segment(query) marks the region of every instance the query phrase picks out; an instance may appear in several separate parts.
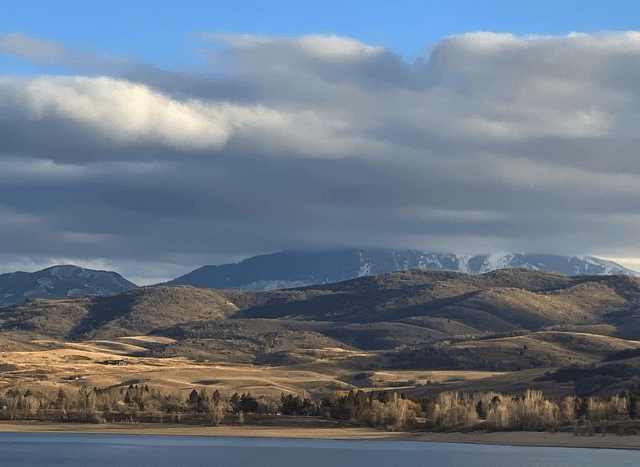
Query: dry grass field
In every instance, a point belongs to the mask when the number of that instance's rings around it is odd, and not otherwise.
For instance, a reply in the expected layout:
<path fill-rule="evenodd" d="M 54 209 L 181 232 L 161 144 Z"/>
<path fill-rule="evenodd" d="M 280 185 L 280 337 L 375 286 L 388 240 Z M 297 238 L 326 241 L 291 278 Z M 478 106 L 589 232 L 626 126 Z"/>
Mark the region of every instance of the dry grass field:
<path fill-rule="evenodd" d="M 108 341 L 61 342 L 48 339 L 40 339 L 32 342 L 43 348 L 37 349 L 3 350 L 0 354 L 0 361 L 6 365 L 0 373 L 0 388 L 19 387 L 23 389 L 77 389 L 83 386 L 103 388 L 126 387 L 133 385 L 147 385 L 168 392 L 188 393 L 194 389 L 214 388 L 229 396 L 235 392 L 262 395 L 278 396 L 282 393 L 305 394 L 321 397 L 336 391 L 348 391 L 354 388 L 377 391 L 386 389 L 409 388 L 428 384 L 441 385 L 465 382 L 469 383 L 503 374 L 494 372 L 468 371 L 374 371 L 363 379 L 359 373 L 343 369 L 341 362 L 346 358 L 368 357 L 368 353 L 337 348 L 318 349 L 322 356 L 305 365 L 279 366 L 207 362 L 183 357 L 147 357 L 138 355 L 146 348 L 138 344 L 167 342 L 171 339 L 154 336 L 128 336 L 118 340 Z"/>

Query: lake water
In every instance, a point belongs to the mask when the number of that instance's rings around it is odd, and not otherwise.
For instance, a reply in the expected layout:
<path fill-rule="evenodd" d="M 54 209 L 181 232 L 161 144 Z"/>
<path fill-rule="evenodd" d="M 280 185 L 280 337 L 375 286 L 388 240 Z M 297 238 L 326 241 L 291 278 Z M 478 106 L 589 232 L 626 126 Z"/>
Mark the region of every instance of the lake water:
<path fill-rule="evenodd" d="M 101 466 L 147 466 L 154 467 L 177 466 L 220 466 L 321 467 L 364 466 L 368 467 L 413 466 L 463 467 L 504 467 L 627 466 L 640 466 L 640 451 L 597 449 L 498 446 L 396 441 L 359 441 L 303 440 L 252 438 L 228 438 L 172 436 L 66 434 L 44 434 L 0 433 L 0 467 L 52 466 L 81 467 Z"/>

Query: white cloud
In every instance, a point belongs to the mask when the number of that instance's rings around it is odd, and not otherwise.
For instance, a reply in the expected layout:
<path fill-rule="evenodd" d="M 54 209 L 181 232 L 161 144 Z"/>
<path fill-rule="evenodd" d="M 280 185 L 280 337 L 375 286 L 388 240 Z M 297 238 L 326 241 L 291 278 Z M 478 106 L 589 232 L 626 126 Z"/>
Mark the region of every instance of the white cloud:
<path fill-rule="evenodd" d="M 221 150 L 233 136 L 277 154 L 280 149 L 306 157 L 331 157 L 337 155 L 349 155 L 350 147 L 362 145 L 367 148 L 366 143 L 360 135 L 348 135 L 343 131 L 351 125 L 343 117 L 318 109 L 285 110 L 257 105 L 243 106 L 221 101 L 210 102 L 201 100 L 180 101 L 136 83 L 108 78 L 95 78 L 78 77 L 72 78 L 4 79 L 4 93 L 0 92 L 0 110 L 7 120 L 22 120 L 25 113 L 31 121 L 47 121 L 66 120 L 84 128 L 86 138 L 95 140 L 90 144 L 100 144 L 102 139 L 114 145 L 155 144 L 180 150 Z M 6 106 L 2 109 L 2 101 L 22 104 L 22 116 Z M 57 170 L 72 167 L 58 165 Z M 368 150 L 376 149 L 369 145 Z"/>
<path fill-rule="evenodd" d="M 201 37 L 204 41 L 212 42 L 230 47 L 234 49 L 250 50 L 254 51 L 261 48 L 268 48 L 272 50 L 280 48 L 296 51 L 308 56 L 326 60 L 356 60 L 380 53 L 385 50 L 380 47 L 372 46 L 353 39 L 332 35 L 279 36 L 220 33 L 202 33 Z"/>
<path fill-rule="evenodd" d="M 352 60 L 373 55 L 382 52 L 382 48 L 367 45 L 355 40 L 336 36 L 327 36 L 311 35 L 301 37 L 296 41 L 305 51 L 311 55 L 323 58 L 334 59 L 348 59 Z"/>
<path fill-rule="evenodd" d="M 229 135 L 229 124 L 223 109 L 207 106 L 199 102 L 182 103 L 174 101 L 167 97 L 153 92 L 144 86 L 106 78 L 76 78 L 72 80 L 61 78 L 34 79 L 26 86 L 25 95 L 29 102 L 33 120 L 41 120 L 48 117 L 59 117 L 94 126 L 97 130 L 106 132 L 110 137 L 120 142 L 133 142 L 137 140 L 158 140 L 164 143 L 180 147 L 195 148 L 211 146 L 218 148 L 224 145 Z"/>
<path fill-rule="evenodd" d="M 260 106 L 242 107 L 222 102 L 205 102 L 198 100 L 178 101 L 142 85 L 118 79 L 77 77 L 73 78 L 38 78 L 30 80 L 5 78 L 1 83 L 4 90 L 0 95 L 0 102 L 13 100 L 22 104 L 31 121 L 58 119 L 67 119 L 79 125 L 91 128 L 118 145 L 137 142 L 158 143 L 180 149 L 218 149 L 224 146 L 233 133 L 247 127 L 274 127 L 287 125 L 287 117 L 274 110 L 270 110 Z"/>

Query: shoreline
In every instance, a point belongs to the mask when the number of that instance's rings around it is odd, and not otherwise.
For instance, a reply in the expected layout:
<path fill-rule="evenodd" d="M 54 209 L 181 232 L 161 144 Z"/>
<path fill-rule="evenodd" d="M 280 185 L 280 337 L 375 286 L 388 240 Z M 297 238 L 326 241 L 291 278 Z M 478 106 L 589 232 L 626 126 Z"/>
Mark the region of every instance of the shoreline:
<path fill-rule="evenodd" d="M 442 433 L 424 432 L 391 432 L 367 428 L 319 428 L 315 427 L 288 429 L 280 427 L 242 426 L 190 426 L 160 425 L 153 423 L 123 424 L 97 424 L 53 423 L 34 421 L 2 421 L 0 425 L 0 433 L 100 434 L 121 435 L 186 436 L 302 439 L 370 441 L 404 441 L 514 446 L 607 449 L 640 450 L 640 436 L 632 435 L 600 435 L 586 436 L 565 432 L 525 432 L 521 431 L 487 432 L 482 431 L 465 433 L 461 432 Z"/>

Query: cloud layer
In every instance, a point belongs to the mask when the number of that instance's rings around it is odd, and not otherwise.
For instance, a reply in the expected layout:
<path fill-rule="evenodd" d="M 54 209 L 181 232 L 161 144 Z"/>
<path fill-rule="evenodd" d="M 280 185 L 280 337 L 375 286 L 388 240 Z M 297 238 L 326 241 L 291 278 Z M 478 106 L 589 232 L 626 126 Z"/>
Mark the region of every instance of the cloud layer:
<path fill-rule="evenodd" d="M 0 50 L 38 63 L 66 66 L 72 76 L 0 77 L 0 259 L 5 265 L 44 264 L 56 259 L 125 268 L 125 273 L 144 282 L 172 276 L 204 264 L 234 260 L 249 255 L 291 248 L 324 248 L 346 246 L 394 246 L 461 252 L 519 251 L 640 257 L 635 233 L 640 225 L 640 166 L 637 155 L 640 115 L 640 32 L 593 35 L 572 34 L 565 37 L 517 37 L 505 34 L 477 33 L 445 38 L 431 50 L 431 55 L 408 63 L 389 51 L 347 38 L 327 36 L 279 37 L 202 33 L 195 49 L 205 64 L 187 71 L 162 70 L 129 57 L 111 57 L 69 50 L 58 44 L 38 41 L 19 34 L 0 37 Z"/>

